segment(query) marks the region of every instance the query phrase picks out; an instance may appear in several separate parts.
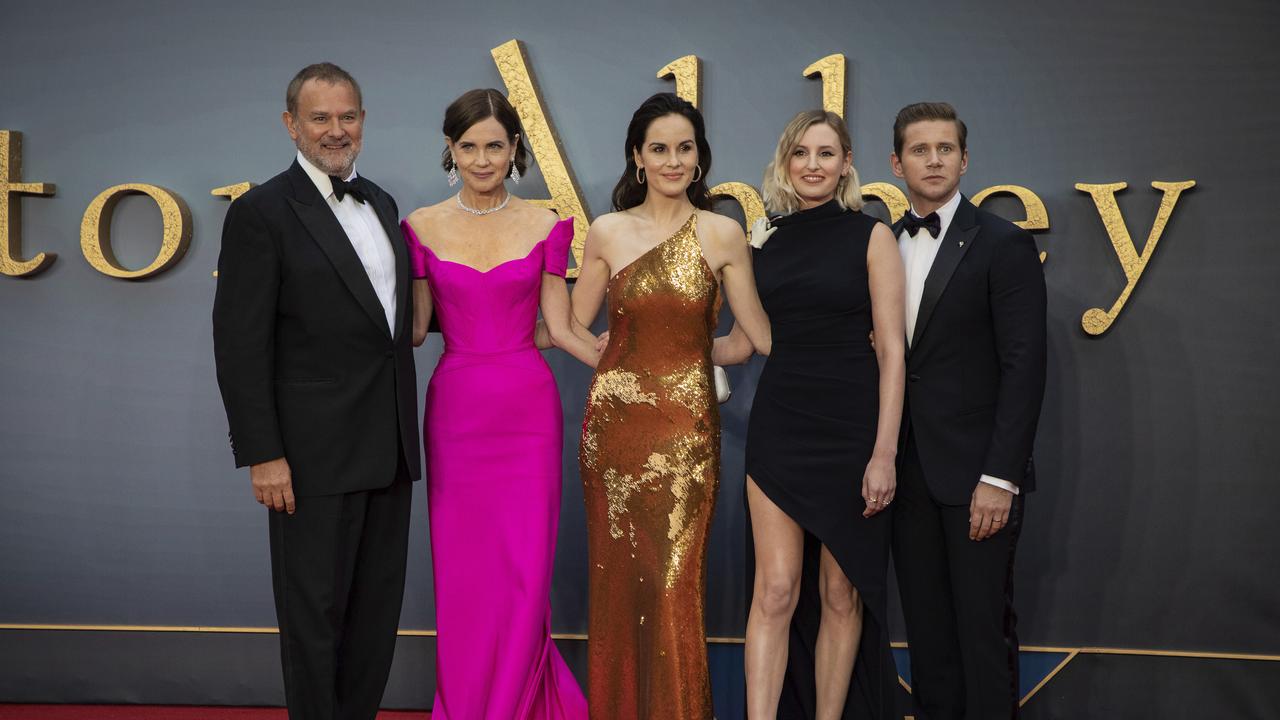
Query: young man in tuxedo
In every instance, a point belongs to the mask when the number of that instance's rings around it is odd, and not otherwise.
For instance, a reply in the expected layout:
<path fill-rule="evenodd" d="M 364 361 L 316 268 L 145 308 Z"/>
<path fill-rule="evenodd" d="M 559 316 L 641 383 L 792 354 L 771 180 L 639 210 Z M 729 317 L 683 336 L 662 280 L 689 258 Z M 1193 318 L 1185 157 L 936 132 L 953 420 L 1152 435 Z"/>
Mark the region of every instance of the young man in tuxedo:
<path fill-rule="evenodd" d="M 323 62 L 302 69 L 288 86 L 283 124 L 299 150 L 290 168 L 231 203 L 224 224 L 212 321 L 217 375 L 226 410 L 236 467 L 248 466 L 255 499 L 268 508 L 272 575 L 280 634 L 285 691 L 291 720 L 374 720 L 385 688 L 395 644 L 405 580 L 412 481 L 420 477 L 409 267 L 393 198 L 353 170 L 361 147 L 364 113 L 358 83 L 338 66 Z"/>
<path fill-rule="evenodd" d="M 1018 715 L 1018 648 L 1012 599 L 1012 569 L 1026 495 L 1034 489 L 1032 448 L 1045 385 L 1046 359 L 1046 288 L 1036 246 L 1029 232 L 975 206 L 957 190 L 968 163 L 965 125 L 946 103 L 917 103 L 901 109 L 894 124 L 893 173 L 905 181 L 911 209 L 894 227 L 906 268 L 907 378 L 898 483 L 894 501 L 893 551 L 910 648 L 913 695 L 920 720 L 1006 720 Z"/>

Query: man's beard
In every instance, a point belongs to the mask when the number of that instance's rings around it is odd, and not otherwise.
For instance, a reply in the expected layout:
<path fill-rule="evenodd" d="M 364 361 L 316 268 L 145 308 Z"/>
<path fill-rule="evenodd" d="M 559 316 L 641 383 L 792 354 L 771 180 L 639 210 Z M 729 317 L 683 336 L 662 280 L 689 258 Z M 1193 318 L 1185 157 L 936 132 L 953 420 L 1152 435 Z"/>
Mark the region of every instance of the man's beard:
<path fill-rule="evenodd" d="M 311 143 L 299 141 L 297 146 L 303 157 L 327 175 L 338 176 L 344 178 L 350 172 L 358 153 L 354 143 L 349 144 L 339 156 L 337 160 L 333 159 L 335 156 L 331 154 L 324 154 L 319 143 Z"/>

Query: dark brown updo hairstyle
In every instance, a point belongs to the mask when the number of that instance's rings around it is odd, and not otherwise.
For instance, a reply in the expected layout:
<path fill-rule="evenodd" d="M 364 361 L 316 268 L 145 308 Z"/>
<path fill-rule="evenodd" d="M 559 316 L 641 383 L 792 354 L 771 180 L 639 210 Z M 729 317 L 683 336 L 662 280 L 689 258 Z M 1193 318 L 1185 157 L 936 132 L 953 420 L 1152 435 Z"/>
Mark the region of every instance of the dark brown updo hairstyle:
<path fill-rule="evenodd" d="M 510 142 L 515 145 L 514 166 L 523 176 L 528 168 L 530 155 L 526 145 L 518 114 L 504 95 L 496 89 L 488 88 L 467 91 L 450 104 L 446 110 L 442 128 L 443 134 L 454 143 L 473 125 L 488 118 L 494 118 L 503 126 Z M 442 166 L 445 171 L 453 170 L 454 163 L 447 145 L 442 152 Z"/>
<path fill-rule="evenodd" d="M 706 180 L 709 174 L 712 159 L 711 150 L 706 138 L 704 121 L 700 112 L 689 102 L 672 93 L 659 93 L 647 98 L 635 112 L 628 127 L 624 151 L 626 167 L 612 193 L 612 204 L 615 211 L 624 210 L 640 205 L 646 197 L 646 188 L 637 178 L 637 165 L 635 161 L 635 153 L 641 150 L 649 125 L 657 119 L 672 114 L 679 115 L 689 120 L 694 129 L 700 171 L 697 181 L 691 183 L 686 191 L 691 202 L 697 209 L 710 210 L 712 204 Z"/>

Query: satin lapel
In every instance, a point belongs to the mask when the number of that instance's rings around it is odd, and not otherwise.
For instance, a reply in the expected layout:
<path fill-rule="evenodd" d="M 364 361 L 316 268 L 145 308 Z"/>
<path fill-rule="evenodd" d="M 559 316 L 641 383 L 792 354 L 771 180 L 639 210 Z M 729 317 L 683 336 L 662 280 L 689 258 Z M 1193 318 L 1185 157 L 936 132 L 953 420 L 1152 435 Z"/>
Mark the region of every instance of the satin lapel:
<path fill-rule="evenodd" d="M 942 240 L 937 254 L 925 282 L 910 347 L 917 346 L 936 306 L 943 294 L 958 265 L 969 250 L 978 231 L 975 208 L 966 198 L 962 198 L 946 234 Z"/>
<path fill-rule="evenodd" d="M 296 162 L 290 169 L 290 176 L 294 189 L 295 197 L 288 199 L 295 213 L 313 239 L 327 256 L 357 302 L 365 311 L 373 322 L 390 337 L 391 333 L 386 322 L 385 312 L 376 294 L 360 259 L 341 225 L 308 176 Z"/>
<path fill-rule="evenodd" d="M 412 290 L 404 286 L 408 281 L 408 266 L 407 250 L 399 225 L 399 220 L 395 215 L 387 198 L 383 193 L 376 193 L 371 202 L 392 247 L 395 258 L 396 305 L 395 326 L 392 332 L 392 337 L 397 337 L 402 327 L 406 305 L 412 301 Z"/>

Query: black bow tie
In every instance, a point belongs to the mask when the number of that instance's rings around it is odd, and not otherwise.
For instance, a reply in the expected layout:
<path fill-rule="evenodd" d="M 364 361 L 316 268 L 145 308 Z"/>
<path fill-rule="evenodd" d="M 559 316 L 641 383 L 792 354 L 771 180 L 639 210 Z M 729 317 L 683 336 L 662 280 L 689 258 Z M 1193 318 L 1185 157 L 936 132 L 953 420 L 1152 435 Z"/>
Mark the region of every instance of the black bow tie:
<path fill-rule="evenodd" d="M 941 220 L 936 212 L 931 213 L 923 218 L 918 217 L 913 213 L 909 211 L 903 218 L 903 228 L 911 237 L 915 237 L 922 227 L 927 229 L 932 237 L 936 239 L 941 231 Z"/>
<path fill-rule="evenodd" d="M 341 202 L 345 195 L 349 195 L 356 201 L 363 204 L 368 198 L 367 192 L 361 178 L 357 176 L 348 182 L 335 176 L 329 176 L 334 194 L 337 200 Z"/>

